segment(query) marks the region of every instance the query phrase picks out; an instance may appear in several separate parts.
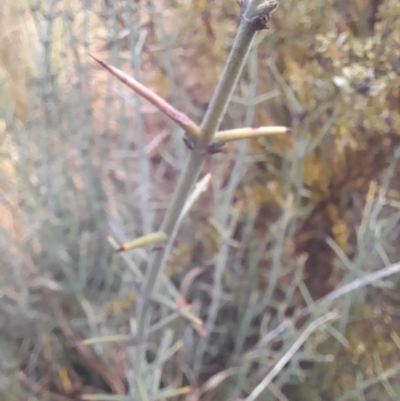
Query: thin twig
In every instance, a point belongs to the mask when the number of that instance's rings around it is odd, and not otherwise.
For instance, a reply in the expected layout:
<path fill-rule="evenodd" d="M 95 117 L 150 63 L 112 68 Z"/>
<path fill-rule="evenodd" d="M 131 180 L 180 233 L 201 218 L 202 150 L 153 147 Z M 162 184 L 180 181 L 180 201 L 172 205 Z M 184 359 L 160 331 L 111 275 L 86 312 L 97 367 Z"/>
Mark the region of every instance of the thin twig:
<path fill-rule="evenodd" d="M 293 319 L 288 319 L 284 321 L 271 331 L 266 334 L 257 344 L 253 349 L 246 354 L 246 358 L 249 359 L 256 355 L 259 349 L 265 346 L 284 332 L 288 327 L 292 326 L 301 318 L 307 315 L 311 312 L 315 312 L 319 308 L 323 306 L 327 306 L 337 299 L 349 293 L 362 288 L 376 281 L 390 276 L 395 274 L 400 273 L 400 263 L 398 263 L 356 279 L 349 283 L 331 292 L 323 298 L 301 310 Z"/>
<path fill-rule="evenodd" d="M 324 324 L 330 320 L 336 319 L 339 315 L 336 310 L 330 312 L 314 321 L 308 326 L 294 343 L 278 362 L 265 377 L 253 390 L 250 394 L 244 401 L 255 401 L 260 394 L 267 388 L 272 381 L 289 361 L 311 334 L 320 326 Z"/>
<path fill-rule="evenodd" d="M 369 274 L 363 277 L 358 278 L 334 291 L 329 294 L 316 303 L 307 308 L 307 312 L 314 309 L 319 306 L 329 304 L 338 298 L 357 289 L 359 289 L 368 285 L 383 278 L 393 275 L 400 272 L 400 263 L 398 263 Z"/>

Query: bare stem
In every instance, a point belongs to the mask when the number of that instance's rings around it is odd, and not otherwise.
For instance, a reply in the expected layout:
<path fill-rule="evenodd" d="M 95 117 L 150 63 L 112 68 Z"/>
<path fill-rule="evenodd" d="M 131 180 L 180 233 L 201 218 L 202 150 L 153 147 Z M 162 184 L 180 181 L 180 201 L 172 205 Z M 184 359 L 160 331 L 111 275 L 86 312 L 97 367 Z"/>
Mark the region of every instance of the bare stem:
<path fill-rule="evenodd" d="M 240 25 L 228 59 L 226 63 L 219 82 L 216 88 L 206 113 L 201 124 L 202 145 L 204 149 L 212 139 L 215 133 L 218 129 L 225 114 L 228 105 L 230 101 L 246 59 L 256 33 L 256 29 L 250 21 L 243 19 Z"/>
<path fill-rule="evenodd" d="M 207 154 L 206 149 L 219 127 L 223 118 L 250 49 L 257 30 L 262 28 L 255 26 L 251 13 L 255 13 L 253 5 L 245 10 L 245 18 L 242 18 L 229 56 L 200 127 L 200 135 L 180 177 L 160 230 L 169 236 L 169 241 L 165 249 L 155 253 L 149 265 L 142 284 L 142 294 L 150 297 L 156 285 L 157 280 L 167 261 L 178 226 L 179 217 L 192 188 L 197 179 L 204 160 Z M 142 388 L 143 383 L 141 368 L 145 359 L 146 344 L 144 340 L 147 333 L 146 323 L 149 321 L 148 316 L 150 312 L 149 304 L 143 299 L 138 299 L 136 313 L 138 347 L 134 365 L 136 383 L 138 388 Z"/>

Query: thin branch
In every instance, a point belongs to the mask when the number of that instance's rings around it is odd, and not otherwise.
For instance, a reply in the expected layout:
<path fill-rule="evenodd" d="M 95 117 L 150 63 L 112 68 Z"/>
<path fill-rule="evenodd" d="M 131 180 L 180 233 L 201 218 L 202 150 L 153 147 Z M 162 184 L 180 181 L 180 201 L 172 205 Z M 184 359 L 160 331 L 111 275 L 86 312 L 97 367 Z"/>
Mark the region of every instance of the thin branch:
<path fill-rule="evenodd" d="M 339 315 L 336 310 L 330 312 L 314 321 L 308 326 L 294 343 L 278 362 L 265 377 L 253 390 L 250 394 L 244 401 L 255 401 L 262 392 L 269 386 L 272 381 L 289 361 L 311 334 L 320 326 L 326 323 L 331 320 L 336 319 Z"/>
<path fill-rule="evenodd" d="M 284 332 L 289 327 L 295 325 L 298 320 L 312 312 L 316 311 L 322 307 L 331 305 L 333 301 L 347 294 L 371 284 L 381 279 L 400 273 L 400 263 L 397 263 L 369 274 L 363 277 L 358 278 L 347 284 L 333 291 L 321 299 L 308 306 L 303 309 L 292 319 L 286 319 L 274 329 L 266 334 L 257 344 L 252 350 L 245 354 L 246 359 L 250 359 L 257 355 L 260 348 L 264 347 Z"/>
<path fill-rule="evenodd" d="M 201 167 L 207 155 L 207 148 L 219 127 L 224 116 L 242 70 L 257 31 L 265 28 L 255 24 L 252 20 L 251 10 L 254 14 L 254 6 L 247 10 L 242 14 L 241 22 L 229 56 L 201 125 L 200 136 L 179 179 L 178 183 L 160 230 L 166 233 L 170 240 L 168 244 L 164 250 L 156 253 L 148 266 L 142 286 L 142 293 L 151 296 L 160 273 L 164 268 L 172 247 L 171 239 L 178 230 L 178 221 L 183 208 L 191 190 L 199 175 Z M 139 344 L 134 369 L 137 385 L 142 384 L 141 371 L 142 362 L 145 358 L 146 345 L 142 344 L 147 332 L 146 321 L 148 323 L 149 305 L 138 300 L 136 312 L 137 324 L 137 337 Z"/>
<path fill-rule="evenodd" d="M 390 266 L 356 279 L 349 283 L 330 293 L 314 304 L 307 308 L 307 312 L 314 309 L 319 306 L 329 304 L 338 298 L 346 294 L 366 286 L 381 279 L 395 274 L 400 273 L 400 263 L 397 263 Z"/>

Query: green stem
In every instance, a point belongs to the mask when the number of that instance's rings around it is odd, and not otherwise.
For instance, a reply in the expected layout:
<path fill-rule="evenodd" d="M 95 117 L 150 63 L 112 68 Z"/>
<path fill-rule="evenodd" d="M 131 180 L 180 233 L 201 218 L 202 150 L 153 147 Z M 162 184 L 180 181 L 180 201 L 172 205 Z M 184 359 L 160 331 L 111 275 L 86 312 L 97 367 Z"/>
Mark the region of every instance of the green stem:
<path fill-rule="evenodd" d="M 201 125 L 202 144 L 205 148 L 212 139 L 215 133 L 218 129 L 224 116 L 239 78 L 255 36 L 256 31 L 252 24 L 247 21 L 242 21 L 239 27 L 236 38 L 234 42 L 220 79 L 214 93 Z"/>
<path fill-rule="evenodd" d="M 166 263 L 169 256 L 175 234 L 178 228 L 177 223 L 181 212 L 193 186 L 198 178 L 204 160 L 207 155 L 206 149 L 219 127 L 223 118 L 245 62 L 255 36 L 256 30 L 249 18 L 243 18 L 240 25 L 228 59 L 226 63 L 215 91 L 201 125 L 200 138 L 191 154 L 181 175 L 160 229 L 169 236 L 169 242 L 165 249 L 155 253 L 148 267 L 141 289 L 144 297 L 150 297 L 155 287 L 158 278 Z M 145 359 L 146 346 L 144 341 L 148 331 L 146 326 L 149 319 L 149 304 L 143 299 L 138 299 L 136 311 L 137 333 L 136 337 L 138 344 L 134 364 L 134 371 L 137 388 L 143 388 L 143 384 L 141 368 Z"/>

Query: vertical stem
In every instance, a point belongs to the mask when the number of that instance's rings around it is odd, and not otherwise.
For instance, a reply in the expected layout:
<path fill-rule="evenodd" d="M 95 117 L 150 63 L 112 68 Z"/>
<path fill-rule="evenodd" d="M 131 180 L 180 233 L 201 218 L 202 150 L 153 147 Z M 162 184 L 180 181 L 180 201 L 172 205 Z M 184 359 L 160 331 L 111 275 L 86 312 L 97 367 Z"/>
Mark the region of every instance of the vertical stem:
<path fill-rule="evenodd" d="M 155 253 L 148 267 L 141 289 L 144 296 L 149 297 L 154 290 L 159 274 L 163 269 L 169 256 L 174 236 L 178 228 L 177 222 L 187 198 L 198 177 L 203 162 L 207 154 L 206 149 L 220 125 L 244 65 L 256 33 L 256 29 L 247 17 L 242 19 L 230 53 L 221 76 L 201 125 L 201 137 L 196 147 L 191 153 L 179 180 L 160 230 L 164 232 L 169 236 L 169 242 L 164 250 Z M 145 337 L 147 331 L 146 322 L 148 323 L 149 305 L 144 299 L 138 299 L 136 311 L 137 331 L 136 335 L 138 346 L 134 366 L 135 379 L 137 388 L 143 388 L 143 383 L 141 367 L 145 357 L 146 348 Z"/>
<path fill-rule="evenodd" d="M 253 25 L 249 21 L 242 20 L 230 53 L 213 96 L 211 100 L 201 125 L 203 146 L 206 147 L 211 140 L 218 129 L 224 116 L 241 73 L 255 36 L 256 31 Z"/>

